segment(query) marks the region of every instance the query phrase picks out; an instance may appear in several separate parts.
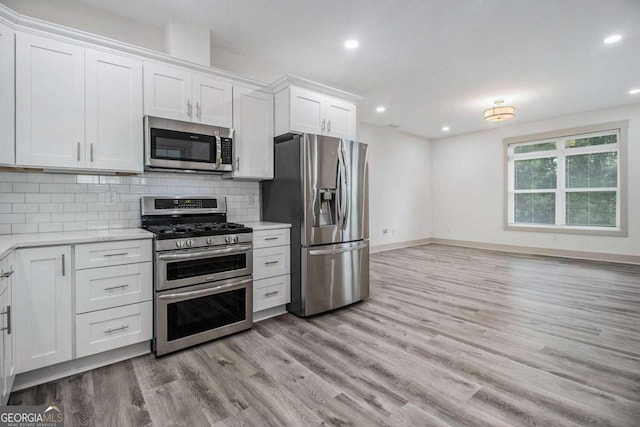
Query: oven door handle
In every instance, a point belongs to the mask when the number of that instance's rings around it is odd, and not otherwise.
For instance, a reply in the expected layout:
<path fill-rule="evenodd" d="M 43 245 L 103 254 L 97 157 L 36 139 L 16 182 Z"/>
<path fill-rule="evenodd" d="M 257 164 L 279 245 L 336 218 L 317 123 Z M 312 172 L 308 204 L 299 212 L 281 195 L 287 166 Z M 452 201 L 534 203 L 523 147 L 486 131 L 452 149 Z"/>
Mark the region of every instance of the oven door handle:
<path fill-rule="evenodd" d="M 236 245 L 222 249 L 215 249 L 203 251 L 193 252 L 186 252 L 167 254 L 161 254 L 157 255 L 157 259 L 162 261 L 167 260 L 180 260 L 201 258 L 205 257 L 225 254 L 240 253 L 246 252 L 252 249 L 252 244 L 240 244 Z"/>
<path fill-rule="evenodd" d="M 218 293 L 223 290 L 252 282 L 252 279 L 246 279 L 244 280 L 235 282 L 210 288 L 200 290 L 178 293 L 171 294 L 158 296 L 158 298 L 163 300 L 168 299 L 182 299 L 188 297 L 201 296 Z"/>

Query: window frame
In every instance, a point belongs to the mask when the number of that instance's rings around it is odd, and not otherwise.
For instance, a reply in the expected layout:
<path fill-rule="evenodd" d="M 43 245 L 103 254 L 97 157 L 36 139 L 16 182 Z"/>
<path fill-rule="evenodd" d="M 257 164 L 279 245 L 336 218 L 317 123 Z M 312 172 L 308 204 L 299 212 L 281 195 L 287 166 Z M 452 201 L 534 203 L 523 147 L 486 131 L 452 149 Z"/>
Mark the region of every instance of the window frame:
<path fill-rule="evenodd" d="M 526 231 L 628 237 L 627 210 L 627 152 L 628 120 L 620 121 L 507 138 L 503 139 L 504 153 L 504 229 L 514 231 Z M 566 156 L 607 152 L 618 151 L 617 187 L 608 187 L 566 188 Z M 566 225 L 566 194 L 574 192 L 599 192 L 616 191 L 616 227 Z M 515 190 L 515 161 L 542 158 L 557 157 L 556 189 Z M 515 196 L 519 193 L 555 193 L 555 224 L 515 224 Z M 607 144 L 584 147 L 570 148 L 565 147 L 566 140 L 610 134 L 618 133 L 618 142 L 614 144 Z M 517 154 L 513 153 L 513 147 L 539 144 L 556 142 L 556 149 L 552 150 L 523 153 Z"/>

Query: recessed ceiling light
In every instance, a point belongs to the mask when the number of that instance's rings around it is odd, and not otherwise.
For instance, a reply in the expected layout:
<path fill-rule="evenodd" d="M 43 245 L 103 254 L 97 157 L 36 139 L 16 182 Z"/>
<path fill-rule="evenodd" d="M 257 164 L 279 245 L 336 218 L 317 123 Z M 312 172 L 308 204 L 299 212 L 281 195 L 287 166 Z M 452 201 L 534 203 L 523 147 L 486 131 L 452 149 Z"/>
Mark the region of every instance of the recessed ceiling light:
<path fill-rule="evenodd" d="M 640 88 L 634 88 L 629 91 L 629 94 L 633 95 L 638 94 L 640 93 Z"/>
<path fill-rule="evenodd" d="M 359 46 L 359 42 L 357 40 L 353 39 L 349 40 L 347 40 L 344 44 L 345 47 L 349 49 L 354 49 L 358 47 Z"/>
<path fill-rule="evenodd" d="M 376 111 L 379 113 L 385 112 L 386 110 L 387 109 L 383 106 L 378 106 L 377 108 L 376 106 Z"/>
<path fill-rule="evenodd" d="M 609 44 L 615 43 L 620 41 L 621 39 L 622 41 L 622 36 L 618 34 L 614 34 L 616 35 L 612 35 L 604 39 L 604 43 Z"/>
<path fill-rule="evenodd" d="M 450 127 L 448 126 L 443 126 L 442 129 L 442 131 L 446 132 L 450 130 Z"/>

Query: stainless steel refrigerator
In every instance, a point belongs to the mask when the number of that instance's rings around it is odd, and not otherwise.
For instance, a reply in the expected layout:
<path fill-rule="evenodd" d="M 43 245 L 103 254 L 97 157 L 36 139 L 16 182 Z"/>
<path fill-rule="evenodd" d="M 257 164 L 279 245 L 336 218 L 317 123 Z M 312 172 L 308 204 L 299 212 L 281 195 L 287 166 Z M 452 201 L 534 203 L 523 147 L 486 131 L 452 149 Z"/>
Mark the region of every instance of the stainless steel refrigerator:
<path fill-rule="evenodd" d="M 287 310 L 299 316 L 308 316 L 337 308 L 362 300 L 369 296 L 369 253 L 368 146 L 359 142 L 308 134 L 298 135 L 289 134 L 276 138 L 274 180 L 262 182 L 262 220 L 291 223 L 291 303 L 287 305 Z"/>

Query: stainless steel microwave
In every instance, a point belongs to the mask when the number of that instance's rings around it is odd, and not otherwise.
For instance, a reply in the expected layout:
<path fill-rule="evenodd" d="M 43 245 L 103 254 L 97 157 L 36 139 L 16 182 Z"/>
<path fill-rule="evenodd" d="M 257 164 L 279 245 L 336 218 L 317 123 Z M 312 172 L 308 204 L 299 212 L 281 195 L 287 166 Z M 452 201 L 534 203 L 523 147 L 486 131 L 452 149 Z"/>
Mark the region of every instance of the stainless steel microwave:
<path fill-rule="evenodd" d="M 146 116 L 144 120 L 145 134 L 145 169 L 152 170 L 159 169 L 182 170 L 194 170 L 227 172 L 233 170 L 233 129 L 224 128 Z"/>

